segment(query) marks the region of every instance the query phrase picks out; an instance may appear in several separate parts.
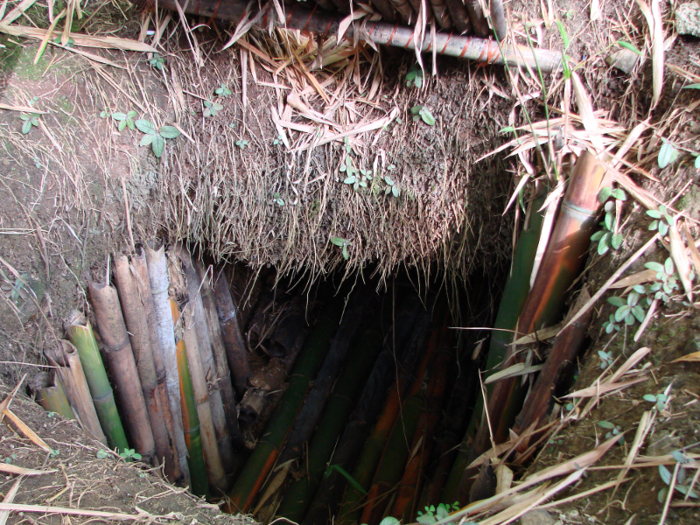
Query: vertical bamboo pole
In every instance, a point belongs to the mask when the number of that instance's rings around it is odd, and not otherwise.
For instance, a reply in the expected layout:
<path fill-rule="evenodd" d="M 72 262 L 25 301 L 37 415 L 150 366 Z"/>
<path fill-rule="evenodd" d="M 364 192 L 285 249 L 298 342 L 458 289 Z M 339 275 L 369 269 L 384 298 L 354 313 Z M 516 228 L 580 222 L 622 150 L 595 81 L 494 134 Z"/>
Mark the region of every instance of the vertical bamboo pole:
<path fill-rule="evenodd" d="M 245 344 L 242 336 L 238 318 L 240 313 L 233 301 L 226 276 L 222 266 L 215 270 L 214 283 L 214 292 L 220 323 L 221 330 L 233 381 L 239 400 L 243 397 L 247 388 L 247 382 L 250 375 L 250 368 Z"/>
<path fill-rule="evenodd" d="M 204 387 L 209 390 L 209 402 L 211 413 L 211 419 L 215 432 L 215 437 L 222 467 L 224 474 L 223 483 L 227 474 L 233 474 L 236 468 L 231 439 L 228 428 L 219 384 L 221 380 L 218 375 L 214 359 L 213 350 L 201 292 L 204 282 L 201 282 L 189 251 L 181 247 L 179 253 L 182 263 L 186 281 L 189 302 L 186 308 L 190 313 L 199 349 L 200 359 L 204 382 Z M 218 487 L 218 483 L 211 480 L 214 485 Z M 212 385 L 211 389 L 207 385 Z"/>
<path fill-rule="evenodd" d="M 63 385 L 70 404 L 83 429 L 94 438 L 106 445 L 108 443 L 98 417 L 78 351 L 74 345 L 65 340 L 60 340 L 58 345 L 46 349 L 45 353 L 50 363 L 56 367 L 56 371 Z"/>
<path fill-rule="evenodd" d="M 106 358 L 116 385 L 116 392 L 119 403 L 124 413 L 125 423 L 137 452 L 142 455 L 144 461 L 151 462 L 155 455 L 155 443 L 133 353 L 124 321 L 116 289 L 107 282 L 99 284 L 89 279 L 88 284 L 89 296 L 103 343 Z"/>
<path fill-rule="evenodd" d="M 170 403 L 170 398 L 168 393 L 167 378 L 164 356 L 159 337 L 159 325 L 156 317 L 153 298 L 149 281 L 148 268 L 144 248 L 138 247 L 135 254 L 132 258 L 132 266 L 134 273 L 137 290 L 144 312 L 144 316 L 147 324 L 157 383 L 157 392 L 163 421 L 167 432 L 169 452 L 169 465 L 166 458 L 165 472 L 174 483 L 187 485 L 180 461 L 177 445 L 177 434 Z"/>
<path fill-rule="evenodd" d="M 174 435 L 173 435 L 179 463 L 185 485 L 190 485 L 190 474 L 187 459 L 188 452 L 184 435 L 180 387 L 180 381 L 178 369 L 177 352 L 174 333 L 174 326 L 169 297 L 169 284 L 164 249 L 153 250 L 149 246 L 145 248 L 150 289 L 153 300 L 154 313 L 160 348 L 162 352 L 163 364 L 165 369 L 168 398 L 172 419 Z"/>
<path fill-rule="evenodd" d="M 90 323 L 79 312 L 72 312 L 66 329 L 68 336 L 78 351 L 84 372 L 101 426 L 110 447 L 122 451 L 128 448 L 128 443 L 116 405 L 114 397 Z"/>
<path fill-rule="evenodd" d="M 114 277 L 131 343 L 152 430 L 158 464 L 164 464 L 166 475 L 172 482 L 176 481 L 173 469 L 173 459 L 176 454 L 171 447 L 168 432 L 165 424 L 158 385 L 148 322 L 142 300 L 140 296 L 134 267 L 130 263 L 126 255 L 120 254 L 115 257 L 114 264 Z"/>
<path fill-rule="evenodd" d="M 185 341 L 176 334 L 176 355 L 178 370 L 184 436 L 189 455 L 189 463 L 191 479 L 191 489 L 194 494 L 204 497 L 208 496 L 207 470 L 204 458 L 197 406 L 190 370 L 190 365 Z M 177 327 L 180 316 L 178 305 L 175 300 L 170 299 L 171 314 L 175 326 Z"/>
<path fill-rule="evenodd" d="M 244 442 L 238 421 L 237 405 L 223 339 L 216 309 L 216 304 L 211 286 L 211 278 L 207 278 L 207 273 L 201 264 L 196 263 L 199 277 L 202 283 L 201 296 L 214 360 L 215 374 L 223 405 L 225 418 L 232 444 L 238 449 L 243 447 Z"/>
<path fill-rule="evenodd" d="M 42 372 L 33 377 L 31 388 L 35 395 L 37 403 L 48 412 L 54 412 L 67 419 L 75 419 L 75 416 L 70 406 L 60 380 L 57 376 L 49 372 Z"/>

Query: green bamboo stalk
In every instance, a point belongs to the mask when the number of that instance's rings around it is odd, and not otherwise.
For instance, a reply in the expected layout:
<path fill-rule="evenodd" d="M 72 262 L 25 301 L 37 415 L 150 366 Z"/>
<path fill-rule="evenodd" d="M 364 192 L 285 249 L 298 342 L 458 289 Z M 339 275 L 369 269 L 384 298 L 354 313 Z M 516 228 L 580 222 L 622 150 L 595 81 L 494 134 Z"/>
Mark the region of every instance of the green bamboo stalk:
<path fill-rule="evenodd" d="M 67 419 L 75 419 L 75 416 L 71 408 L 59 378 L 51 373 L 43 372 L 34 378 L 33 387 L 37 403 L 48 412 L 54 412 Z"/>
<path fill-rule="evenodd" d="M 533 200 L 529 224 L 525 225 L 516 245 L 514 252 L 511 270 L 502 295 L 491 338 L 486 366 L 487 376 L 496 371 L 499 364 L 503 361 L 508 345 L 513 339 L 512 330 L 514 330 L 530 289 L 530 279 L 542 226 L 544 214 L 540 209 L 544 202 L 546 195 L 540 194 Z M 471 448 L 477 429 L 483 418 L 483 396 L 478 393 L 476 404 L 467 430 L 460 446 L 447 482 L 442 494 L 441 501 L 451 503 L 458 501 L 464 506 L 467 502 L 457 496 L 458 488 L 464 471 L 469 463 Z M 490 383 L 487 387 L 488 396 L 494 387 Z"/>
<path fill-rule="evenodd" d="M 263 436 L 244 467 L 229 495 L 230 500 L 225 509 L 229 512 L 245 512 L 250 509 L 256 496 L 267 476 L 273 467 L 288 433 L 304 400 L 310 384 L 321 365 L 340 321 L 345 303 L 343 294 L 339 293 L 324 310 L 319 317 L 297 360 L 287 388 L 275 412 L 267 425 Z"/>
<path fill-rule="evenodd" d="M 345 366 L 334 388 L 333 394 L 329 400 L 309 446 L 305 464 L 305 476 L 293 483 L 287 491 L 277 514 L 297 523 L 302 520 L 312 497 L 316 490 L 342 430 L 375 360 L 382 346 L 381 316 L 374 315 L 369 327 L 364 330 L 351 352 L 352 358 Z M 386 312 L 392 312 L 387 307 Z"/>
<path fill-rule="evenodd" d="M 207 470 L 204 458 L 200 428 L 200 425 L 192 380 L 190 375 L 187 351 L 184 339 L 176 337 L 176 354 L 179 378 L 179 385 L 184 436 L 189 454 L 188 462 L 191 480 L 191 490 L 193 494 L 204 497 L 208 496 L 208 485 Z M 177 324 L 179 317 L 179 308 L 174 300 L 170 299 L 173 322 Z"/>
<path fill-rule="evenodd" d="M 129 448 L 125 432 L 116 405 L 113 392 L 99 351 L 91 325 L 80 313 L 74 311 L 66 328 L 68 337 L 78 351 L 99 420 L 111 448 L 123 451 Z"/>

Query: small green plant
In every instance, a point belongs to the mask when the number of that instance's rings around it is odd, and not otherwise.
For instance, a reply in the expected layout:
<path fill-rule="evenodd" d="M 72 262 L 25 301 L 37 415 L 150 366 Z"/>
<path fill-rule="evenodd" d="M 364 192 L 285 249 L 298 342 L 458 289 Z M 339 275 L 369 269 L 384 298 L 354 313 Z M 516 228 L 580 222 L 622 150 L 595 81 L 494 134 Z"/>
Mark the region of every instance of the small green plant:
<path fill-rule="evenodd" d="M 223 105 L 216 102 L 204 101 L 205 109 L 203 113 L 204 117 L 215 116 L 217 112 L 224 109 Z"/>
<path fill-rule="evenodd" d="M 591 241 L 598 243 L 597 250 L 600 255 L 607 253 L 611 247 L 616 250 L 621 246 L 623 238 L 622 234 L 615 229 L 619 219 L 618 214 L 618 201 L 622 202 L 626 201 L 627 197 L 626 193 L 620 188 L 605 187 L 600 192 L 598 196 L 599 202 L 605 203 L 604 208 L 605 213 L 604 219 L 600 224 L 602 229 L 595 233 L 591 237 Z"/>
<path fill-rule="evenodd" d="M 17 457 L 18 456 L 14 453 L 4 459 L 6 464 L 11 464 L 13 460 L 15 460 Z"/>
<path fill-rule="evenodd" d="M 133 461 L 141 460 L 142 459 L 142 455 L 135 451 L 135 449 L 129 449 L 128 448 L 120 452 L 119 455 L 128 462 Z"/>
<path fill-rule="evenodd" d="M 609 439 L 622 433 L 621 427 L 612 423 L 608 421 L 599 421 L 598 424 L 601 428 L 608 430 L 608 431 L 605 435 L 605 439 Z M 620 442 L 624 441 L 624 437 L 620 435 Z"/>
<path fill-rule="evenodd" d="M 246 140 L 239 140 L 235 142 L 235 145 L 243 150 L 244 149 L 248 146 L 248 141 Z"/>
<path fill-rule="evenodd" d="M 612 366 L 614 360 L 611 354 L 602 350 L 598 350 L 598 355 L 601 360 L 599 367 L 604 370 Z"/>
<path fill-rule="evenodd" d="M 662 139 L 663 143 L 659 151 L 657 160 L 659 168 L 663 169 L 673 163 L 677 160 L 679 156 L 679 152 L 673 144 L 666 139 Z"/>
<path fill-rule="evenodd" d="M 69 36 L 69 38 L 65 45 L 66 48 L 70 48 L 74 47 L 75 42 L 73 38 Z M 62 45 L 61 41 L 61 37 L 56 37 L 53 41 L 54 44 L 58 45 Z"/>
<path fill-rule="evenodd" d="M 157 52 L 152 54 L 154 55 L 149 59 L 148 60 L 149 65 L 159 71 L 162 71 L 165 63 L 165 59 L 160 56 Z"/>
<path fill-rule="evenodd" d="M 137 111 L 130 111 L 127 113 L 115 112 L 111 114 L 112 119 L 117 123 L 118 131 L 123 131 L 127 127 L 131 130 L 135 129 L 134 119 L 137 115 Z"/>
<path fill-rule="evenodd" d="M 55 458 L 59 456 L 60 455 L 60 451 L 56 449 L 51 449 L 51 450 L 49 454 L 51 458 Z"/>
<path fill-rule="evenodd" d="M 414 65 L 411 70 L 406 76 L 406 87 L 412 87 L 421 88 L 423 84 L 424 78 L 422 69 L 416 65 Z"/>
<path fill-rule="evenodd" d="M 178 129 L 172 126 L 163 126 L 159 129 L 156 129 L 154 124 L 147 120 L 141 119 L 135 121 L 135 127 L 145 135 L 140 142 L 140 146 L 146 146 L 150 145 L 154 154 L 157 158 L 161 158 L 165 146 L 166 140 L 177 138 L 181 133 Z"/>
<path fill-rule="evenodd" d="M 672 453 L 673 457 L 679 465 L 674 486 L 674 491 L 677 491 L 686 498 L 700 499 L 698 495 L 693 489 L 694 476 L 689 476 L 686 469 L 683 465 L 690 463 L 690 458 L 687 457 L 682 450 L 677 450 Z M 665 465 L 659 465 L 659 473 L 662 480 L 666 486 L 661 488 L 658 493 L 658 502 L 663 503 L 667 500 L 673 474 Z"/>
<path fill-rule="evenodd" d="M 226 97 L 231 96 L 232 92 L 231 91 L 226 85 L 222 83 L 219 88 L 215 89 L 215 94 L 221 97 Z"/>
<path fill-rule="evenodd" d="M 645 317 L 645 312 L 641 304 L 649 305 L 646 300 L 640 303 L 642 296 L 638 291 L 633 291 L 628 294 L 626 301 L 623 297 L 615 296 L 608 298 L 608 302 L 617 308 L 614 314 L 614 321 L 617 323 L 623 322 L 630 326 L 634 324 L 636 320 L 642 323 Z"/>
<path fill-rule="evenodd" d="M 279 206 L 281 206 L 280 207 L 285 205 L 285 201 L 283 200 L 278 192 L 275 192 L 273 196 L 273 202 Z"/>
<path fill-rule="evenodd" d="M 431 126 L 435 125 L 435 118 L 427 107 L 418 105 L 411 108 L 411 112 L 413 116 L 413 121 L 416 122 L 419 120 L 423 120 L 426 124 Z"/>
<path fill-rule="evenodd" d="M 400 189 L 396 185 L 394 181 L 388 176 L 384 176 L 383 179 L 386 184 L 385 193 L 386 195 L 392 194 L 397 199 L 400 195 Z"/>
<path fill-rule="evenodd" d="M 640 56 L 641 56 L 641 52 L 637 47 L 630 43 L 622 40 L 618 40 L 616 43 L 621 47 L 622 47 Z"/>
<path fill-rule="evenodd" d="M 448 517 L 450 513 L 459 510 L 459 504 L 456 502 L 452 504 L 447 504 L 441 503 L 436 507 L 432 505 L 424 507 L 425 512 L 418 511 L 416 521 L 423 525 L 431 525 Z M 454 522 L 448 522 L 448 525 L 454 525 Z"/>
<path fill-rule="evenodd" d="M 348 246 L 352 246 L 352 243 L 344 238 L 334 237 L 331 238 L 331 242 L 342 249 L 342 255 L 345 260 L 349 260 L 349 255 Z"/>
<path fill-rule="evenodd" d="M 643 400 L 653 403 L 655 403 L 655 407 L 658 411 L 662 411 L 666 409 L 666 406 L 669 400 L 667 395 L 664 393 L 654 395 L 652 394 L 647 394 L 643 396 Z"/>
<path fill-rule="evenodd" d="M 660 205 L 658 210 L 647 210 L 645 213 L 653 219 L 648 228 L 651 231 L 658 231 L 662 236 L 666 236 L 669 230 L 669 227 L 673 225 L 673 219 L 664 205 Z"/>
<path fill-rule="evenodd" d="M 110 454 L 107 450 L 103 449 L 101 449 L 97 451 L 96 456 L 99 459 L 103 459 L 107 458 Z"/>
<path fill-rule="evenodd" d="M 26 135 L 31 131 L 32 127 L 39 127 L 39 115 L 35 114 L 23 114 L 19 116 L 23 123 L 21 130 L 22 134 Z"/>
<path fill-rule="evenodd" d="M 273 141 L 273 145 L 276 146 L 282 144 L 283 144 L 283 139 L 281 135 L 278 135 Z"/>
<path fill-rule="evenodd" d="M 654 299 L 660 300 L 667 304 L 670 300 L 671 294 L 679 289 L 679 276 L 675 271 L 675 267 L 672 258 L 668 257 L 663 264 L 652 261 L 645 263 L 645 267 L 656 272 L 657 281 L 644 287 L 646 292 L 653 295 Z"/>

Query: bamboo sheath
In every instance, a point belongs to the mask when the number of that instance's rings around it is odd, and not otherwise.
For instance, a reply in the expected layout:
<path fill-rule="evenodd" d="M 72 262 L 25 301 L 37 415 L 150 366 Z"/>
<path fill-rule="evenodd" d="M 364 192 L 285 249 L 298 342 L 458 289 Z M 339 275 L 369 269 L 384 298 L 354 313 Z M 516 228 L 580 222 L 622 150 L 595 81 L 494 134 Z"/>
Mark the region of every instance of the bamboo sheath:
<path fill-rule="evenodd" d="M 343 296 L 339 293 L 320 315 L 297 360 L 287 388 L 278 406 L 266 427 L 263 436 L 248 460 L 229 495 L 230 501 L 225 509 L 229 512 L 245 512 L 250 509 L 262 485 L 276 462 L 281 448 L 303 402 L 311 382 L 320 368 L 333 336 L 336 332 L 343 312 L 344 304 Z"/>
<path fill-rule="evenodd" d="M 422 349 L 422 336 L 414 338 L 414 334 L 426 334 L 429 322 L 429 317 L 416 294 L 411 294 L 398 313 L 391 336 L 384 339 L 383 347 L 375 363 L 355 409 L 352 414 L 335 449 L 331 463 L 340 467 L 349 472 L 355 468 L 358 459 L 369 434 L 380 413 L 394 379 L 397 365 L 404 375 L 412 373 Z M 314 525 L 331 521 L 335 515 L 348 480 L 336 469 L 326 473 L 303 520 L 302 525 Z M 412 337 L 414 341 L 420 340 L 420 344 L 409 344 Z M 365 483 L 369 484 L 371 478 Z"/>
<path fill-rule="evenodd" d="M 116 395 L 124 415 L 125 424 L 133 443 L 134 448 L 146 462 L 152 461 L 155 455 L 155 445 L 145 401 L 128 333 L 123 318 L 120 304 L 116 289 L 107 283 L 99 283 L 89 280 L 88 285 L 89 298 L 92 305 L 98 328 L 104 344 L 104 351 L 116 388 Z"/>
<path fill-rule="evenodd" d="M 164 465 L 166 475 L 172 482 L 176 481 L 173 466 L 175 454 L 171 446 L 163 412 L 151 342 L 151 332 L 145 310 L 137 283 L 136 271 L 125 254 L 118 254 L 114 259 L 114 277 L 136 364 L 155 444 L 157 463 Z"/>
<path fill-rule="evenodd" d="M 191 256 L 187 250 L 180 248 L 180 257 L 187 285 L 187 292 L 189 300 L 185 310 L 186 313 L 191 313 L 192 328 L 196 334 L 201 366 L 203 387 L 208 394 L 211 413 L 211 421 L 214 428 L 216 441 L 225 480 L 227 473 L 233 473 L 236 467 L 221 394 L 219 387 L 220 379 L 217 374 L 206 316 L 200 291 L 202 284 Z M 217 482 L 209 481 L 218 486 Z"/>
<path fill-rule="evenodd" d="M 48 412 L 54 412 L 67 419 L 76 419 L 66 396 L 59 377 L 50 373 L 43 372 L 34 377 L 32 388 L 34 392 L 37 403 Z"/>
<path fill-rule="evenodd" d="M 57 346 L 45 350 L 46 355 L 52 365 L 56 366 L 56 372 L 64 388 L 65 393 L 73 412 L 84 430 L 91 436 L 106 445 L 108 443 L 98 417 L 78 351 L 74 345 L 65 340 L 60 340 Z"/>
<path fill-rule="evenodd" d="M 507 64 L 511 66 L 526 66 L 546 72 L 562 69 L 562 52 L 540 49 L 533 50 L 528 47 L 503 43 L 499 46 L 496 41 L 485 38 L 490 33 L 482 13 L 478 16 L 474 10 L 480 9 L 478 0 L 466 0 L 473 28 L 479 37 L 470 37 L 441 32 L 437 32 L 434 43 L 428 36 L 423 41 L 420 48 L 421 52 L 431 52 L 434 44 L 438 54 L 458 57 L 487 64 Z M 287 9 L 285 21 L 277 20 L 274 10 L 267 10 L 259 24 L 266 28 L 271 22 L 274 26 L 305 30 L 325 36 L 337 34 L 341 17 L 308 11 L 295 6 Z M 347 38 L 371 39 L 375 44 L 389 45 L 406 49 L 415 49 L 414 28 L 382 22 L 365 23 L 361 24 L 351 24 L 346 33 Z M 186 2 L 182 0 L 158 0 L 158 6 L 177 11 L 177 1 L 186 13 L 194 14 L 239 22 L 244 16 L 247 4 L 230 2 L 224 4 L 216 0 L 197 0 Z"/>
<path fill-rule="evenodd" d="M 222 267 L 215 270 L 214 286 L 213 286 L 222 335 L 233 382 L 239 401 L 243 396 L 247 388 L 247 384 L 250 373 L 250 369 L 246 347 L 242 336 L 239 321 L 239 311 L 232 299 L 228 281 Z"/>
<path fill-rule="evenodd" d="M 204 456 L 198 406 L 191 375 L 192 366 L 189 360 L 185 341 L 180 334 L 183 330 L 179 323 L 181 319 L 178 304 L 173 298 L 169 300 L 173 322 L 175 327 L 176 357 L 178 369 L 180 397 L 184 436 L 188 452 L 190 474 L 191 478 L 191 489 L 194 494 L 205 497 L 209 494 L 208 477 L 208 471 Z"/>
<path fill-rule="evenodd" d="M 238 421 L 237 406 L 223 338 L 221 331 L 213 292 L 205 271 L 201 264 L 196 263 L 198 274 L 201 281 L 201 296 L 205 318 L 205 323 L 209 332 L 209 338 L 214 362 L 216 387 L 220 393 L 226 422 L 231 443 L 237 449 L 242 448 L 244 442 Z M 239 467 L 234 452 L 234 470 Z"/>
<path fill-rule="evenodd" d="M 583 265 L 590 238 L 600 206 L 597 196 L 604 181 L 605 170 L 591 153 L 584 151 L 576 163 L 546 252 L 542 260 L 538 275 L 528 297 L 518 322 L 517 336 L 527 335 L 545 326 L 553 326 L 561 317 L 561 312 L 569 286 L 574 282 Z M 497 382 L 488 405 L 489 413 L 493 427 L 493 437 L 496 443 L 504 442 L 522 404 L 517 387 L 521 378 L 508 378 Z M 482 424 L 475 441 L 474 453 L 483 453 L 489 446 L 489 430 Z M 513 365 L 521 359 L 513 353 L 518 350 L 511 346 L 505 355 L 504 368 Z"/>
<path fill-rule="evenodd" d="M 165 461 L 165 473 L 174 483 L 185 484 L 184 478 L 176 443 L 176 432 L 169 400 L 166 371 L 159 336 L 158 323 L 156 318 L 153 299 L 149 282 L 148 269 L 145 252 L 140 246 L 131 260 L 137 292 L 144 312 L 144 316 L 149 330 L 150 343 L 157 384 L 157 393 L 164 425 L 167 433 L 169 454 Z"/>
<path fill-rule="evenodd" d="M 184 435 L 180 387 L 180 381 L 178 369 L 177 352 L 174 333 L 174 326 L 169 296 L 169 284 L 164 249 L 154 250 L 149 247 L 145 247 L 150 290 L 153 301 L 154 313 L 160 349 L 162 353 L 163 363 L 165 370 L 169 406 L 172 419 L 174 443 L 184 484 L 189 486 L 191 482 L 187 457 L 188 451 Z"/>
<path fill-rule="evenodd" d="M 116 405 L 113 392 L 90 324 L 81 314 L 74 312 L 66 328 L 68 336 L 78 352 L 84 373 L 101 427 L 105 435 L 110 448 L 122 451 L 128 448 L 126 436 Z"/>

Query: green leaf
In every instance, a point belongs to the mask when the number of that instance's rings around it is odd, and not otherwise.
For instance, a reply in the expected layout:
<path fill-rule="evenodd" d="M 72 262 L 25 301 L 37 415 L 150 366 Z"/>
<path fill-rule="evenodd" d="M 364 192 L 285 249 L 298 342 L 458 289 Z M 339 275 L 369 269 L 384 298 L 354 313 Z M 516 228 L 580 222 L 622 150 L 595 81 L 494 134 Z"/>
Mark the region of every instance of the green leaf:
<path fill-rule="evenodd" d="M 659 472 L 662 479 L 665 484 L 668 485 L 670 484 L 672 476 L 671 472 L 663 465 L 659 465 Z"/>
<path fill-rule="evenodd" d="M 410 111 L 414 115 L 418 115 L 422 109 L 422 106 L 413 106 Z"/>
<path fill-rule="evenodd" d="M 166 139 L 173 139 L 178 137 L 182 134 L 178 129 L 172 126 L 166 126 L 161 126 L 160 132 L 160 136 Z"/>
<path fill-rule="evenodd" d="M 668 224 L 666 222 L 660 221 L 659 221 L 658 225 L 658 229 L 659 233 L 663 236 L 667 235 L 669 228 Z"/>
<path fill-rule="evenodd" d="M 591 236 L 590 240 L 593 242 L 597 242 L 604 236 L 606 232 L 602 231 L 597 231 Z"/>
<path fill-rule="evenodd" d="M 623 239 L 623 238 L 622 234 L 618 233 L 613 235 L 612 238 L 611 242 L 611 246 L 616 250 L 621 246 Z"/>
<path fill-rule="evenodd" d="M 663 144 L 659 152 L 658 159 L 658 165 L 662 170 L 677 160 L 679 153 L 672 143 L 662 138 Z"/>
<path fill-rule="evenodd" d="M 647 210 L 646 213 L 649 216 L 657 220 L 662 218 L 663 216 L 663 214 L 658 210 Z"/>
<path fill-rule="evenodd" d="M 140 146 L 147 146 L 151 144 L 155 138 L 155 135 L 152 135 L 148 134 L 143 136 L 140 142 Z"/>
<path fill-rule="evenodd" d="M 561 21 L 557 20 L 556 21 L 560 35 L 561 35 L 564 46 L 564 50 L 565 50 L 569 47 L 570 41 L 567 33 Z"/>
<path fill-rule="evenodd" d="M 598 195 L 598 199 L 601 204 L 606 202 L 609 199 L 613 192 L 613 188 L 609 186 L 606 186 L 601 189 Z"/>
<path fill-rule="evenodd" d="M 673 261 L 670 256 L 665 261 L 664 265 L 664 269 L 667 275 L 671 275 L 674 273 L 675 269 L 673 262 Z"/>
<path fill-rule="evenodd" d="M 387 184 L 391 186 L 395 185 L 394 184 L 394 182 L 389 176 L 385 176 L 384 179 L 386 183 Z"/>
<path fill-rule="evenodd" d="M 600 240 L 598 246 L 597 251 L 599 255 L 603 255 L 608 252 L 610 247 L 609 244 L 610 232 L 605 232 L 601 239 Z"/>
<path fill-rule="evenodd" d="M 621 188 L 615 188 L 617 189 L 613 190 L 612 195 L 615 199 L 623 201 L 626 201 L 627 197 L 626 192 Z"/>
<path fill-rule="evenodd" d="M 604 220 L 604 224 L 606 229 L 612 231 L 613 226 L 614 222 L 614 215 L 611 213 L 606 213 L 605 216 Z"/>
<path fill-rule="evenodd" d="M 677 462 L 682 464 L 686 464 L 690 462 L 689 458 L 680 450 L 676 450 L 674 451 L 673 451 L 672 455 Z"/>
<path fill-rule="evenodd" d="M 140 119 L 135 121 L 136 127 L 143 133 L 150 135 L 156 135 L 156 130 L 154 126 L 149 120 Z"/>
<path fill-rule="evenodd" d="M 422 108 L 420 112 L 420 116 L 425 123 L 431 126 L 435 125 L 435 120 L 433 116 L 430 111 L 426 108 Z"/>
<path fill-rule="evenodd" d="M 647 262 L 643 265 L 648 269 L 650 269 L 658 273 L 664 273 L 664 267 L 663 265 L 659 263 L 654 261 L 649 261 L 651 262 Z"/>
<path fill-rule="evenodd" d="M 161 157 L 164 149 L 165 143 L 165 139 L 160 136 L 155 136 L 151 145 L 152 146 L 152 150 L 154 154 L 157 158 Z"/>
<path fill-rule="evenodd" d="M 137 112 L 132 110 L 127 113 L 127 118 L 132 119 L 137 116 Z"/>
<path fill-rule="evenodd" d="M 394 186 L 392 186 L 392 193 L 396 199 L 397 198 L 400 196 L 400 190 L 398 187 Z"/>
<path fill-rule="evenodd" d="M 126 128 L 127 124 L 127 121 L 125 120 L 118 122 L 118 131 L 122 131 Z"/>
<path fill-rule="evenodd" d="M 126 120 L 127 116 L 126 114 L 119 112 L 114 112 L 116 113 L 112 113 L 112 118 L 117 121 L 122 121 Z"/>
<path fill-rule="evenodd" d="M 649 402 L 656 403 L 657 400 L 655 395 L 649 394 L 647 394 L 643 396 L 643 399 Z"/>
<path fill-rule="evenodd" d="M 97 451 L 96 456 L 99 459 L 103 459 L 108 457 L 109 456 L 109 452 L 103 449 L 101 449 Z"/>
<path fill-rule="evenodd" d="M 344 244 L 342 248 L 342 254 L 345 260 L 349 260 L 349 254 L 347 246 L 347 244 Z"/>
<path fill-rule="evenodd" d="M 610 430 L 615 428 L 615 425 L 610 422 L 606 421 L 599 421 L 598 424 L 598 426 L 602 427 L 602 428 Z"/>
<path fill-rule="evenodd" d="M 695 83 L 697 84 L 691 84 L 683 87 L 683 89 L 700 89 L 700 83 Z"/>
<path fill-rule="evenodd" d="M 700 169 L 700 155 L 699 155 L 695 157 L 694 167 L 697 169 Z"/>
<path fill-rule="evenodd" d="M 630 311 L 630 310 L 629 306 L 625 305 L 618 307 L 618 308 L 615 313 L 615 320 L 616 322 L 620 322 L 626 319 Z"/>
<path fill-rule="evenodd" d="M 29 133 L 29 132 L 32 128 L 32 124 L 31 120 L 27 120 L 23 123 L 22 127 L 21 132 L 25 135 Z"/>
<path fill-rule="evenodd" d="M 331 242 L 335 245 L 340 247 L 345 246 L 348 242 L 346 239 L 337 237 L 333 237 L 332 239 L 331 237 Z"/>
<path fill-rule="evenodd" d="M 612 296 L 607 299 L 608 303 L 612 305 L 617 307 L 624 306 L 626 305 L 626 301 L 621 297 L 617 296 Z"/>
<path fill-rule="evenodd" d="M 634 46 L 634 45 L 630 43 L 625 41 L 620 40 L 616 42 L 618 45 L 635 53 L 636 54 L 641 56 L 641 51 Z"/>
<path fill-rule="evenodd" d="M 380 525 L 399 525 L 400 523 L 398 519 L 394 517 L 390 516 L 386 516 L 380 523 Z"/>
<path fill-rule="evenodd" d="M 498 131 L 498 133 L 510 133 L 515 131 L 515 128 L 512 126 L 507 126 Z"/>

